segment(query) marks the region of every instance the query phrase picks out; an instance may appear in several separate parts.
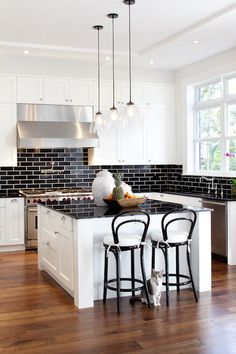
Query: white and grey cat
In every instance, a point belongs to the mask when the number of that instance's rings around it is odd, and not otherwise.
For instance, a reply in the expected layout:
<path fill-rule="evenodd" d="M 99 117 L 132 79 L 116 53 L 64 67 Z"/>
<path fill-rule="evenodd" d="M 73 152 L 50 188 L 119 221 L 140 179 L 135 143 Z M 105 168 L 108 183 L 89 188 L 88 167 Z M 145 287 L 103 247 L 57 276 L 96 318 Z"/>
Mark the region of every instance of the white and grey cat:
<path fill-rule="evenodd" d="M 159 271 L 152 269 L 151 276 L 151 278 L 147 280 L 147 286 L 151 304 L 155 307 L 160 306 L 161 291 L 162 287 L 163 270 Z M 147 305 L 147 301 L 145 292 L 144 287 L 141 291 L 141 295 L 140 293 L 142 303 L 146 303 Z"/>

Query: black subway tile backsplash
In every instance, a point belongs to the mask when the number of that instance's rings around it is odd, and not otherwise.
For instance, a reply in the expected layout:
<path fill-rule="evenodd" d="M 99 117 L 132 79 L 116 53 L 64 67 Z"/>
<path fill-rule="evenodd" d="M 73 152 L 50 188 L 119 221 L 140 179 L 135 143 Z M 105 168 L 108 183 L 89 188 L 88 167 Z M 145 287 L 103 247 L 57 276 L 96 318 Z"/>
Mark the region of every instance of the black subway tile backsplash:
<path fill-rule="evenodd" d="M 124 175 L 124 181 L 132 186 L 133 192 L 149 192 L 153 191 L 157 192 L 170 191 L 176 192 L 187 191 L 208 193 L 208 182 L 204 181 L 200 183 L 200 176 L 182 175 L 182 165 L 127 165 L 121 166 L 117 165 L 95 166 L 88 166 L 88 154 L 87 149 L 80 149 L 43 149 L 39 150 L 27 149 L 18 149 L 18 165 L 15 167 L 0 167 L 0 189 L 7 190 L 5 189 L 46 188 L 91 188 L 92 184 L 97 172 L 103 169 L 107 169 L 113 173 L 118 171 L 122 171 Z M 229 192 L 231 188 L 230 183 L 230 178 L 216 177 L 215 182 L 223 188 L 224 193 Z M 53 168 L 56 171 L 52 174 L 44 174 L 42 170 Z"/>

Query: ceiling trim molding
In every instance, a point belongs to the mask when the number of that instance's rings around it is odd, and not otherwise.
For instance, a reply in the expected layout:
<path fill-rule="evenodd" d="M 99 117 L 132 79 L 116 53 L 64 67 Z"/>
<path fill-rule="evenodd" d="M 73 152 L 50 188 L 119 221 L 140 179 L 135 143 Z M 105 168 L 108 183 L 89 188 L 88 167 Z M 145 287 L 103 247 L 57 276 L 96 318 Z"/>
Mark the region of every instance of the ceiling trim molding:
<path fill-rule="evenodd" d="M 82 48 L 75 47 L 61 46 L 50 45 L 38 44 L 19 42 L 0 41 L 0 47 L 5 47 L 5 48 L 9 47 L 13 48 L 32 49 L 58 51 L 63 52 L 67 52 L 89 54 L 95 54 L 96 56 L 96 49 Z M 112 51 L 106 50 L 101 50 L 101 53 L 105 55 L 110 55 Z M 115 53 L 120 56 L 127 56 L 127 52 L 123 52 L 119 51 Z M 132 53 L 133 56 L 138 56 L 138 53 Z"/>
<path fill-rule="evenodd" d="M 178 32 L 158 42 L 143 50 L 139 52 L 139 55 L 144 55 L 155 49 L 157 49 L 181 37 L 195 29 L 196 29 L 226 14 L 235 10 L 236 8 L 236 3 L 233 4 L 209 16 Z"/>

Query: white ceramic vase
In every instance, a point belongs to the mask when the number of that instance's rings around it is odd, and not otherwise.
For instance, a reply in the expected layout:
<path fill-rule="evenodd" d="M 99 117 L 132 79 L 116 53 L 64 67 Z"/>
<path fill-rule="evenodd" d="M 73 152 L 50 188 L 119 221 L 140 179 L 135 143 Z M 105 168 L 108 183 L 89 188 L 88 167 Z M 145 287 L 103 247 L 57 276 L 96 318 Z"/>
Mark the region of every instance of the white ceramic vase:
<path fill-rule="evenodd" d="M 94 180 L 92 184 L 92 191 L 95 203 L 99 206 L 103 206 L 106 205 L 103 200 L 103 199 L 107 198 L 112 191 L 115 186 L 114 180 L 112 174 L 107 170 L 102 170 L 96 174 L 96 178 Z"/>

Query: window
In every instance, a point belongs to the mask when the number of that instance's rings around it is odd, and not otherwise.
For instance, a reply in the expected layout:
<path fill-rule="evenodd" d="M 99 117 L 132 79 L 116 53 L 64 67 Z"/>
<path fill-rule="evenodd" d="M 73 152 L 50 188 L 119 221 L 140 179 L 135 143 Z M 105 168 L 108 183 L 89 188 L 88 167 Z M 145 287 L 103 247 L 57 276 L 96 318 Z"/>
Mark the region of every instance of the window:
<path fill-rule="evenodd" d="M 194 119 L 194 165 L 195 172 L 222 172 L 227 174 L 236 173 L 236 76 L 226 77 L 197 86 L 195 88 Z"/>

